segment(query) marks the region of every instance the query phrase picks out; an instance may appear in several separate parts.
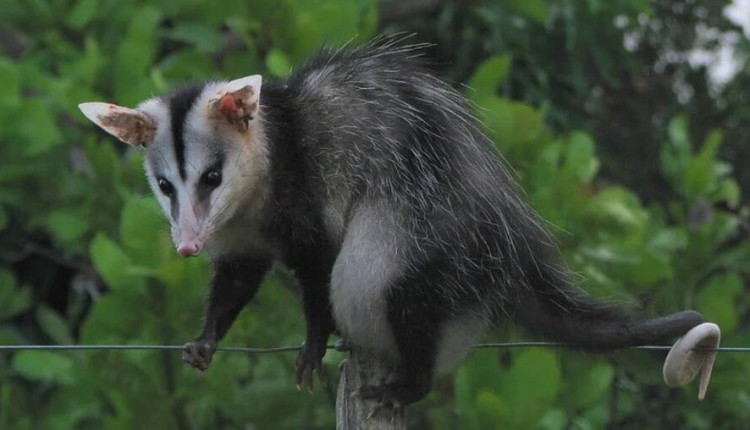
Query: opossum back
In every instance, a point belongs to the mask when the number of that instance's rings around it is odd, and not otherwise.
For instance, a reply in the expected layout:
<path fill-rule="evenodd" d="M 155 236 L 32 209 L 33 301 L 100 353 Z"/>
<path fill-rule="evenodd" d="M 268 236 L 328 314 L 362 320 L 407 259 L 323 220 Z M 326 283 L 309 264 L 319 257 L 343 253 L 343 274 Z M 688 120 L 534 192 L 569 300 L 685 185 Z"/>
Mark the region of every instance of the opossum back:
<path fill-rule="evenodd" d="M 512 175 L 488 138 L 484 135 L 465 98 L 425 67 L 419 47 L 374 44 L 352 49 L 324 50 L 294 72 L 288 83 L 295 100 L 305 142 L 328 195 L 375 198 L 388 199 L 392 211 L 398 211 L 406 235 L 419 243 L 417 248 L 448 256 L 453 262 L 475 265 L 478 259 L 501 262 L 511 266 L 534 264 L 529 251 L 550 245 L 549 240 L 536 215 L 524 201 Z"/>

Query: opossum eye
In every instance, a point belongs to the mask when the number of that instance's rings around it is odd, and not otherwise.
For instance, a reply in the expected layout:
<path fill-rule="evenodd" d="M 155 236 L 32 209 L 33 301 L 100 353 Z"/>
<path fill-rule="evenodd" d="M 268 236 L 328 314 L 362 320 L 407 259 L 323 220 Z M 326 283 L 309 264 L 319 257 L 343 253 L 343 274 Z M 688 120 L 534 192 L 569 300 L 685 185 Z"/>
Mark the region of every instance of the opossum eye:
<path fill-rule="evenodd" d="M 170 197 L 171 197 L 174 191 L 174 189 L 171 183 L 164 178 L 163 177 L 159 177 L 158 179 L 157 177 L 157 184 L 160 189 L 165 196 Z"/>
<path fill-rule="evenodd" d="M 222 177 L 220 171 L 212 169 L 204 173 L 201 178 L 201 182 L 208 187 L 214 188 L 220 185 L 222 181 Z"/>

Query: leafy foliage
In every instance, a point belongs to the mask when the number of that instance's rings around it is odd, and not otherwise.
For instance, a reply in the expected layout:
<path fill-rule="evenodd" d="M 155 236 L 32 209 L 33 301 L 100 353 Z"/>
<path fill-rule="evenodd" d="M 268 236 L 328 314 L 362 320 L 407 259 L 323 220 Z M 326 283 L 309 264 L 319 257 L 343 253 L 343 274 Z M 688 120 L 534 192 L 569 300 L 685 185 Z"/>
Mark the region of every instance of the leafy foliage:
<path fill-rule="evenodd" d="M 47 0 L 23 3 L 0 0 L 0 258 L 0 344 L 181 344 L 198 334 L 209 270 L 206 260 L 177 258 L 166 225 L 142 178 L 142 154 L 120 147 L 89 125 L 75 107 L 80 101 L 113 100 L 128 106 L 188 80 L 243 76 L 255 72 L 279 78 L 323 44 L 366 41 L 378 32 L 378 5 L 374 0 L 201 2 L 193 1 Z M 515 169 L 529 200 L 549 223 L 573 269 L 580 273 L 582 287 L 595 296 L 629 303 L 652 315 L 694 307 L 722 326 L 725 344 L 750 345 L 745 264 L 749 257 L 747 211 L 742 205 L 742 187 L 719 154 L 735 152 L 736 129 L 708 128 L 700 122 L 699 103 L 658 111 L 663 121 L 641 125 L 659 144 L 649 149 L 648 174 L 619 161 L 606 129 L 611 105 L 590 88 L 603 88 L 605 93 L 628 94 L 616 78 L 621 69 L 633 74 L 654 65 L 622 49 L 623 29 L 611 25 L 613 17 L 666 14 L 659 2 L 566 2 L 506 0 L 450 3 L 424 20 L 436 28 L 434 55 L 454 60 L 448 74 L 468 84 L 465 92 L 501 153 Z M 331 428 L 334 424 L 332 387 L 320 389 L 311 397 L 293 389 L 293 354 L 250 356 L 221 352 L 204 375 L 181 363 L 179 354 L 167 351 L 40 352 L 0 353 L 0 428 L 110 429 L 131 428 Z M 428 399 L 413 407 L 410 415 L 415 428 L 517 429 L 616 428 L 742 428 L 750 417 L 749 364 L 738 355 L 720 355 L 707 401 L 696 403 L 694 387 L 668 391 L 658 378 L 662 357 L 632 350 L 604 357 L 552 350 L 474 351 L 452 375 L 441 376 Z M 280 268 L 270 276 L 254 304 L 241 316 L 223 344 L 257 346 L 300 344 L 304 332 L 298 295 L 290 275 Z M 623 133 L 634 148 L 644 147 L 644 134 Z M 331 374 L 343 356 L 330 352 L 325 360 Z M 429 33 L 422 21 L 402 26 Z M 739 99 L 726 95 L 726 104 L 740 106 Z M 503 340 L 520 336 L 513 331 L 502 333 Z M 560 61 L 557 51 L 568 54 L 569 61 Z"/>

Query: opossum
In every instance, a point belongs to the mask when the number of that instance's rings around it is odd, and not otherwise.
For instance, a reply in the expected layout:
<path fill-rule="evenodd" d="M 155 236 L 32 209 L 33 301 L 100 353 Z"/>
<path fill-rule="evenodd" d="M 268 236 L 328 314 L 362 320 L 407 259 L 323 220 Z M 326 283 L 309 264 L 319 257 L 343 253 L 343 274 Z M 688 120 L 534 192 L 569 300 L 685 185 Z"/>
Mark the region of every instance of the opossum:
<path fill-rule="evenodd" d="M 648 321 L 625 309 L 599 303 L 579 291 L 544 223 L 525 200 L 508 167 L 478 124 L 466 99 L 422 65 L 417 48 L 387 41 L 338 50 L 323 49 L 281 82 L 263 83 L 259 74 L 227 82 L 204 82 L 180 87 L 131 109 L 107 103 L 83 103 L 79 107 L 89 119 L 126 144 L 146 148 L 145 171 L 154 194 L 170 221 L 177 253 L 188 258 L 205 250 L 213 263 L 214 274 L 202 334 L 185 346 L 184 361 L 199 369 L 207 369 L 217 345 L 248 301 L 252 299 L 270 266 L 278 260 L 293 270 L 301 286 L 308 333 L 297 360 L 296 383 L 311 385 L 314 371 L 319 371 L 330 333 L 337 332 L 353 347 L 368 351 L 399 368 L 398 376 L 380 386 L 363 387 L 359 393 L 382 403 L 404 405 L 420 400 L 429 392 L 435 370 L 455 365 L 485 326 L 514 321 L 532 332 L 595 351 L 654 342 L 681 335 L 705 320 L 698 312 L 685 311 Z"/>

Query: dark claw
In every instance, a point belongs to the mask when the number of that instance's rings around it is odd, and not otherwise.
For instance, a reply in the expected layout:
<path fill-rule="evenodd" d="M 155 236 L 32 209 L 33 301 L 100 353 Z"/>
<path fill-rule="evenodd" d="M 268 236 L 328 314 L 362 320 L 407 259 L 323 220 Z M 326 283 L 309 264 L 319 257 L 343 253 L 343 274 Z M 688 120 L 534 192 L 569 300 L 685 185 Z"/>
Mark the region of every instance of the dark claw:
<path fill-rule="evenodd" d="M 213 342 L 202 340 L 195 340 L 197 341 L 190 342 L 184 345 L 184 349 L 182 357 L 183 361 L 200 370 L 203 371 L 207 370 L 212 360 L 212 357 L 216 350 L 216 344 Z"/>
<path fill-rule="evenodd" d="M 321 366 L 317 368 L 317 372 L 319 380 L 326 386 L 330 385 L 329 384 L 329 378 L 326 369 L 321 365 Z"/>
<path fill-rule="evenodd" d="M 303 362 L 300 362 L 301 357 L 299 357 L 297 365 L 297 372 L 296 379 L 297 389 L 301 390 L 306 387 L 311 394 L 314 390 L 314 380 L 312 376 L 313 372 L 313 367 L 310 366 Z"/>
<path fill-rule="evenodd" d="M 313 374 L 317 373 L 319 378 L 323 384 L 328 385 L 328 379 L 326 371 L 322 364 L 322 358 L 325 353 L 325 348 L 308 347 L 308 345 L 303 345 L 298 356 L 296 364 L 296 383 L 299 390 L 306 387 L 311 393 L 314 389 L 314 381 Z"/>

